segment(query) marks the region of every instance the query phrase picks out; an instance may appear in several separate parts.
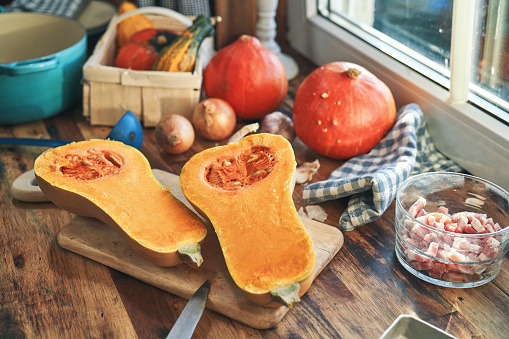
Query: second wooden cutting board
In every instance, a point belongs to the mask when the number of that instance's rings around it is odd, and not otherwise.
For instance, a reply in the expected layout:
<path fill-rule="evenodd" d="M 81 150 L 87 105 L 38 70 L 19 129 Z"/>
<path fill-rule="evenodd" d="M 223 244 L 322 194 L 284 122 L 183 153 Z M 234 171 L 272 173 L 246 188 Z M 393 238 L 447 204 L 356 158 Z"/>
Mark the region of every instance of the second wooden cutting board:
<path fill-rule="evenodd" d="M 235 284 L 228 272 L 217 238 L 211 225 L 207 222 L 208 234 L 202 248 L 203 256 L 205 260 L 201 267 L 197 268 L 182 264 L 174 267 L 159 267 L 148 262 L 130 248 L 117 233 L 101 222 L 95 219 L 76 216 L 67 226 L 62 229 L 58 236 L 58 242 L 62 247 L 113 268 L 147 283 L 184 298 L 188 300 L 206 279 L 211 279 L 212 284 L 206 307 L 219 313 L 255 328 L 264 329 L 273 327 L 281 320 L 288 311 L 287 307 L 268 308 L 252 303 Z M 314 244 L 316 257 L 315 268 L 316 277 L 337 253 L 343 244 L 343 235 L 339 230 L 331 226 L 308 219 L 303 217 L 303 222 Z M 174 196 L 182 201 L 191 208 L 180 189 L 178 176 L 161 170 L 154 170 L 155 177 L 164 185 L 168 187 Z"/>

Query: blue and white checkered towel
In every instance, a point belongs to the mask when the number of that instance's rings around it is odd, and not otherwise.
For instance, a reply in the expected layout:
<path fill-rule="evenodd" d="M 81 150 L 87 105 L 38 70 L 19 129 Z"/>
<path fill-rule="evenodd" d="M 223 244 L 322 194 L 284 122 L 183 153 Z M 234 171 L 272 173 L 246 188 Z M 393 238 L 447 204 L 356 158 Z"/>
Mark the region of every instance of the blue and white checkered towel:
<path fill-rule="evenodd" d="M 15 0 L 8 6 L 8 11 L 19 12 L 19 11 L 26 12 L 36 12 L 52 14 L 66 17 L 71 18 L 75 18 L 81 11 L 84 7 L 88 0 Z"/>
<path fill-rule="evenodd" d="M 211 12 L 209 0 L 145 0 L 136 0 L 138 7 L 153 6 L 159 6 L 168 8 L 178 12 L 184 15 L 190 16 L 199 15 L 210 16 Z"/>
<path fill-rule="evenodd" d="M 7 7 L 8 11 L 39 12 L 74 18 L 80 13 L 89 0 L 15 0 Z M 138 0 L 136 2 L 138 7 L 153 6 L 159 6 L 169 8 L 185 15 L 197 15 L 201 14 L 206 16 L 210 16 L 211 10 L 208 0 Z"/>
<path fill-rule="evenodd" d="M 368 153 L 350 159 L 340 167 L 333 171 L 327 180 L 310 184 L 304 188 L 303 196 L 305 203 L 316 203 L 351 196 L 347 207 L 339 221 L 339 228 L 345 231 L 349 231 L 373 221 L 382 215 L 395 198 L 398 186 L 412 174 L 435 171 L 444 171 L 459 172 L 464 170 L 436 149 L 427 127 L 423 112 L 417 104 L 410 104 L 401 108 L 398 112 L 394 126 L 382 140 Z"/>

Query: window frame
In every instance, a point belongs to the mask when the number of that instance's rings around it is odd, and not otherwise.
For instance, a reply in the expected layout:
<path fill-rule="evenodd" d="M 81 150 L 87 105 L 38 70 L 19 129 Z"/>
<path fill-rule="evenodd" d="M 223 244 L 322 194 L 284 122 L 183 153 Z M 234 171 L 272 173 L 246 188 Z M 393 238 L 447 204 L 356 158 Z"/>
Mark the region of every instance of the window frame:
<path fill-rule="evenodd" d="M 294 0 L 287 2 L 288 41 L 291 47 L 318 66 L 333 61 L 346 61 L 355 63 L 365 67 L 387 84 L 393 93 L 398 108 L 413 102 L 419 104 L 425 114 L 430 133 L 438 149 L 472 174 L 489 180 L 509 191 L 509 125 L 492 112 L 501 111 L 496 107 L 487 103 L 487 111 L 472 103 L 475 94 L 469 93 L 469 103 L 450 103 L 450 92 L 444 84 L 449 83 L 448 79 L 441 79 L 442 85 L 423 75 L 430 71 L 424 68 L 418 71 L 419 65 L 414 64 L 410 67 L 384 53 L 376 47 L 319 15 L 316 0 Z M 378 46 L 383 49 L 391 47 Z"/>

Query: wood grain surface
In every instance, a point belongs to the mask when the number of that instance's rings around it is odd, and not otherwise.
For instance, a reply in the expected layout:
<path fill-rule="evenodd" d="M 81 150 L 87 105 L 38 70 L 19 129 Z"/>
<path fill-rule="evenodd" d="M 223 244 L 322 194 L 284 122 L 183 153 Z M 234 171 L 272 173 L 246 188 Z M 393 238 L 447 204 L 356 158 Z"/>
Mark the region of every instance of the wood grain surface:
<path fill-rule="evenodd" d="M 102 264 L 62 248 L 57 242 L 57 234 L 76 217 L 50 203 L 25 203 L 12 198 L 9 187 L 16 178 L 32 168 L 35 160 L 46 148 L 39 147 L 0 145 L 0 338 L 165 338 L 186 304 L 187 300 Z M 400 314 L 413 315 L 459 338 L 509 339 L 509 253 L 504 260 L 501 272 L 492 282 L 476 288 L 464 289 L 442 288 L 422 281 L 407 272 L 397 261 L 394 251 L 394 203 L 378 220 L 349 232 L 343 232 L 344 244 L 316 279 L 298 306 L 288 311 L 277 325 L 268 329 L 256 329 L 206 308 L 192 338 L 313 338 L 378 339 Z M 0 127 L 0 137 L 30 137 L 78 140 L 107 137 L 110 127 L 91 127 L 83 117 L 81 105 L 51 118 L 21 125 Z M 152 166 L 178 175 L 184 164 L 194 153 L 227 141 L 211 142 L 197 137 L 191 149 L 179 156 L 160 153 L 155 141 L 153 129 L 144 129 L 143 152 Z M 292 143 L 298 164 L 319 159 L 321 166 L 311 182 L 323 181 L 343 162 L 326 158 L 310 150 L 297 139 Z M 285 52 L 295 57 L 302 73 L 289 83 L 289 93 L 279 110 L 291 114 L 296 90 L 307 74 L 316 67 L 291 50 L 285 48 Z M 329 217 L 323 222 L 332 228 L 337 228 L 339 218 L 348 203 L 347 198 L 321 203 Z M 302 197 L 302 186 L 298 184 L 293 195 L 297 209 L 307 206 Z"/>

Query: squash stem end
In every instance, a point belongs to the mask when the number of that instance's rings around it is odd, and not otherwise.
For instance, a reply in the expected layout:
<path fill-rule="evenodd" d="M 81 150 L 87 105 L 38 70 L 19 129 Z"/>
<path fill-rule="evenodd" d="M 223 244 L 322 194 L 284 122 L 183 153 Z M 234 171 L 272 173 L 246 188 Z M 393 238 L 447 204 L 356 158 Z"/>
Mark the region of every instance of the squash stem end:
<path fill-rule="evenodd" d="M 196 243 L 192 243 L 179 248 L 178 250 L 181 260 L 185 262 L 189 262 L 190 261 L 194 263 L 199 267 L 203 262 L 203 258 L 200 252 L 201 248 L 200 244 Z"/>
<path fill-rule="evenodd" d="M 272 296 L 274 301 L 283 304 L 289 308 L 293 308 L 300 300 L 298 293 L 300 289 L 300 284 L 297 282 L 291 284 L 279 287 L 274 289 L 270 292 Z"/>

